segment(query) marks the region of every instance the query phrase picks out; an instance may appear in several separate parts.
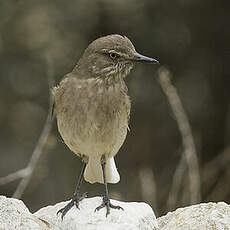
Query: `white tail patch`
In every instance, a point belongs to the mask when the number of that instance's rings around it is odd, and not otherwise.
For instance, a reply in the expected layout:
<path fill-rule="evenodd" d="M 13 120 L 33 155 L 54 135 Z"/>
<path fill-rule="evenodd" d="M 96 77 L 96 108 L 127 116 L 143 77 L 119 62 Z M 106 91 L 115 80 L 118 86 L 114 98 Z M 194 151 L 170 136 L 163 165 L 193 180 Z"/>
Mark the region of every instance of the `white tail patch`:
<path fill-rule="evenodd" d="M 85 180 L 91 183 L 104 183 L 103 179 L 103 175 L 100 158 L 94 158 L 92 156 L 89 160 L 85 170 L 84 176 Z M 120 176 L 117 170 L 114 159 L 112 156 L 111 158 L 107 158 L 106 163 L 105 169 L 106 177 L 106 181 L 109 183 L 116 183 L 120 181 Z"/>

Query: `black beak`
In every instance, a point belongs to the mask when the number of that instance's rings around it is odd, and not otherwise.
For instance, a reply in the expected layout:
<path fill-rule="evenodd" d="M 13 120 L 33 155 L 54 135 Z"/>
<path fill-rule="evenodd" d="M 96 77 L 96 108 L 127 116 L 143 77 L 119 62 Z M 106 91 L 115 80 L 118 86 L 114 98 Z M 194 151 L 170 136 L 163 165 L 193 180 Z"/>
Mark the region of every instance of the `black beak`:
<path fill-rule="evenodd" d="M 133 59 L 133 61 L 138 62 L 147 62 L 155 64 L 160 64 L 158 60 L 145 56 L 138 53 L 136 53 Z"/>

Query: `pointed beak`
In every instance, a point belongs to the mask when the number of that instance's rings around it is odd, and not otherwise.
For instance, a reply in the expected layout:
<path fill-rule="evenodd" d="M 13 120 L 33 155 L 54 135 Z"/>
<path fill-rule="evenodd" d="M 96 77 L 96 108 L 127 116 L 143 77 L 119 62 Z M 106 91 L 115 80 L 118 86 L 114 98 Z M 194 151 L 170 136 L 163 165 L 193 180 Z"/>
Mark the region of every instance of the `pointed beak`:
<path fill-rule="evenodd" d="M 158 60 L 145 56 L 138 53 L 136 53 L 133 59 L 133 61 L 138 62 L 147 62 L 155 64 L 160 64 Z"/>

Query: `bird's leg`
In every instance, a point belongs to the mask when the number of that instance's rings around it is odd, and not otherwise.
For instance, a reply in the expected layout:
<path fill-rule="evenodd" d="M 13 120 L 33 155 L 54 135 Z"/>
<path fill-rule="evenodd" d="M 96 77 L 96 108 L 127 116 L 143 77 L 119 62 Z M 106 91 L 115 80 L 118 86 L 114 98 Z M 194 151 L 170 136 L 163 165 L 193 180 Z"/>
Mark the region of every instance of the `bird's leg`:
<path fill-rule="evenodd" d="M 62 217 L 62 220 L 65 215 L 74 205 L 79 209 L 79 202 L 85 198 L 86 196 L 87 198 L 87 193 L 80 194 L 80 187 L 83 179 L 83 175 L 86 167 L 86 163 L 84 161 L 83 164 L 80 174 L 80 175 L 78 179 L 77 185 L 72 199 L 66 206 L 58 211 L 57 214 L 61 213 L 61 219 Z"/>
<path fill-rule="evenodd" d="M 103 208 L 106 207 L 106 218 L 110 213 L 110 208 L 123 210 L 124 212 L 124 209 L 122 207 L 113 205 L 114 204 L 111 204 L 108 191 L 108 186 L 106 180 L 106 178 L 105 167 L 106 163 L 104 156 L 101 161 L 101 165 L 103 173 L 103 177 L 105 188 L 105 193 L 103 197 L 103 201 L 101 205 L 96 208 L 94 212 L 98 211 Z"/>

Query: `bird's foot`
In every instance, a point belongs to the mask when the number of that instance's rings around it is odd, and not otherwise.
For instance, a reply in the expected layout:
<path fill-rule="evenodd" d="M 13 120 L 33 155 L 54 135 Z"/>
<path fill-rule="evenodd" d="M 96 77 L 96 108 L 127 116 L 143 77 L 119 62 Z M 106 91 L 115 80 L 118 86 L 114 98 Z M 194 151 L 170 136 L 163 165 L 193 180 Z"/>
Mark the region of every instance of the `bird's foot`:
<path fill-rule="evenodd" d="M 114 204 L 111 204 L 109 197 L 106 195 L 103 196 L 103 201 L 101 205 L 96 208 L 94 212 L 98 211 L 103 208 L 106 207 L 106 218 L 110 213 L 110 208 L 115 209 L 123 210 L 124 212 L 124 209 L 122 207 L 113 205 Z"/>
<path fill-rule="evenodd" d="M 78 194 L 75 194 L 71 201 L 63 208 L 58 211 L 57 214 L 57 216 L 60 212 L 61 214 L 61 218 L 63 219 L 66 214 L 74 205 L 79 209 L 80 209 L 79 206 L 79 202 L 83 200 L 83 199 L 87 197 L 87 193 L 85 193 L 81 194 L 81 195 L 77 193 Z"/>

